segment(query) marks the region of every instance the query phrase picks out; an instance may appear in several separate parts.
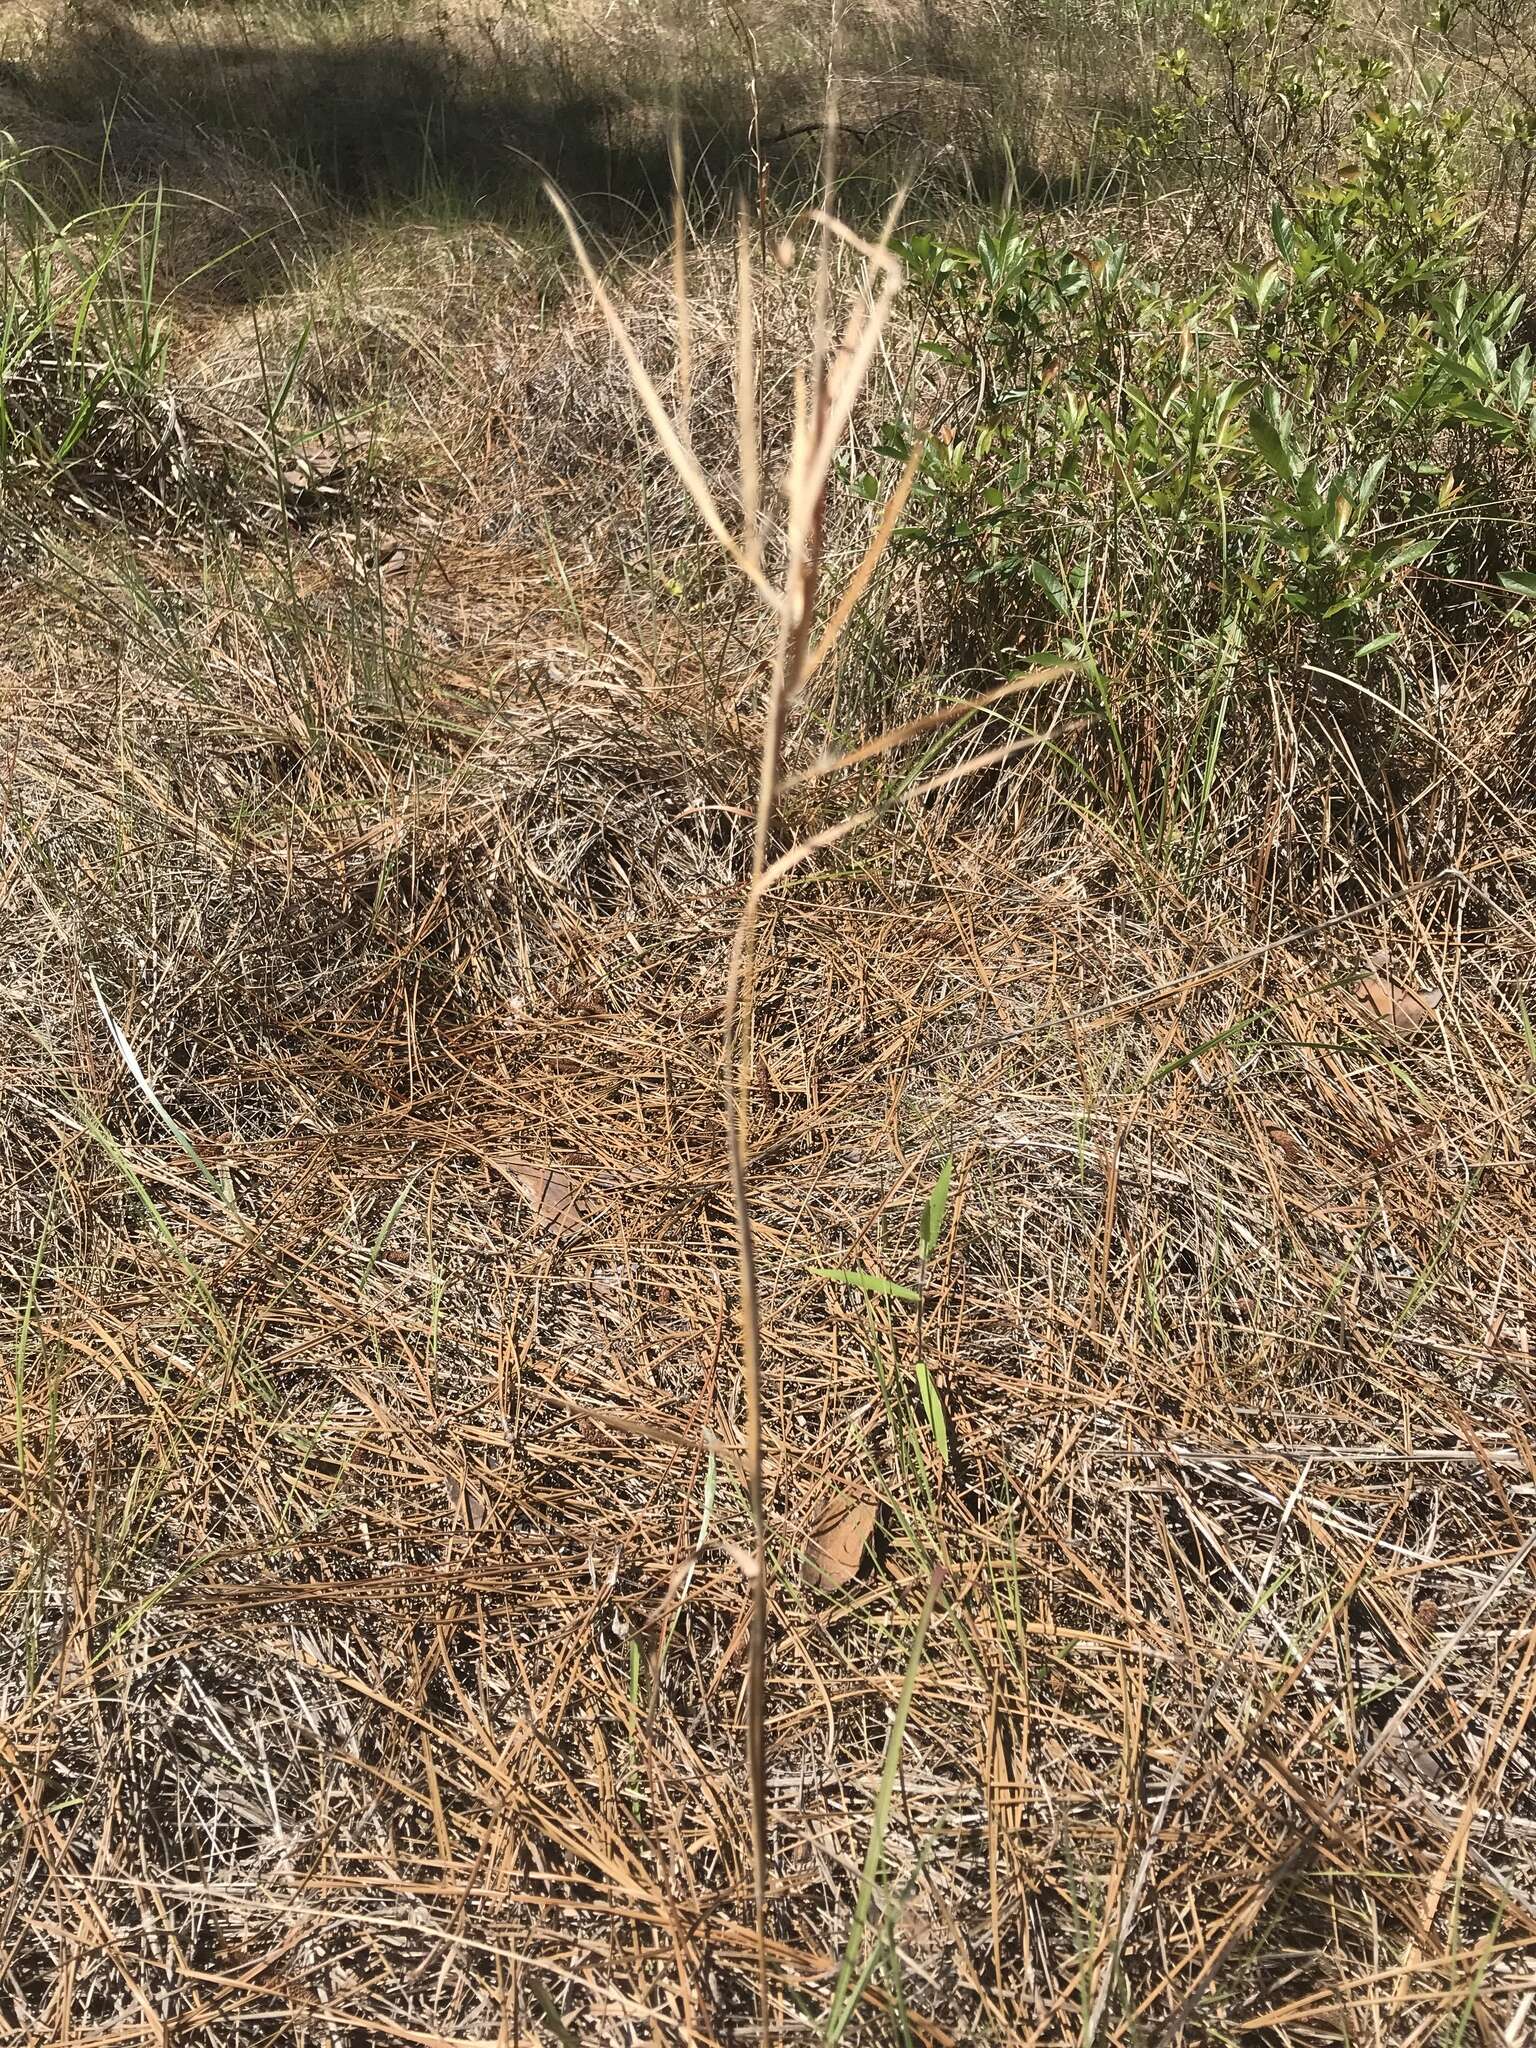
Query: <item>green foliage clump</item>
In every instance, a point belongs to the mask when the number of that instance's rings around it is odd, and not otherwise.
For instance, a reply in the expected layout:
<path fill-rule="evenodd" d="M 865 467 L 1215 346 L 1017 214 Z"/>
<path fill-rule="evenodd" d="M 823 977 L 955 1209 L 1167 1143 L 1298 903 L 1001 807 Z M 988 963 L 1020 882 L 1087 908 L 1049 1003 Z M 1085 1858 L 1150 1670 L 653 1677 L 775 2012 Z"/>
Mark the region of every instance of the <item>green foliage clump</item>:
<path fill-rule="evenodd" d="M 91 202 L 72 215 L 56 216 L 25 177 L 25 156 L 0 160 L 0 491 L 40 491 L 82 504 L 119 504 L 132 497 L 159 504 L 166 484 L 185 462 L 184 436 L 165 379 L 166 331 L 156 283 L 163 201 L 158 194 L 121 203 Z"/>
<path fill-rule="evenodd" d="M 1218 623 L 1246 638 L 1279 632 L 1287 618 L 1386 622 L 1407 573 L 1437 555 L 1444 573 L 1470 526 L 1494 515 L 1509 465 L 1532 451 L 1532 359 L 1518 338 L 1525 298 L 1509 288 L 1480 291 L 1422 264 L 1411 273 L 1331 209 L 1302 222 L 1274 214 L 1275 255 L 1255 272 L 1235 266 L 1199 297 L 1178 300 L 1132 264 L 1122 243 L 1063 252 L 1007 222 L 963 251 L 917 237 L 904 252 L 935 329 L 924 346 L 957 375 L 946 423 L 930 441 L 904 536 L 959 586 L 988 637 L 1028 641 L 1055 616 L 1075 626 L 1078 651 L 1111 650 L 1119 632 L 1143 636 L 1149 618 L 1198 637 Z M 892 425 L 882 452 L 904 456 L 906 426 Z M 1107 556 L 1113 590 L 1098 589 Z"/>
<path fill-rule="evenodd" d="M 1430 97 L 1393 102 L 1378 95 L 1357 107 L 1331 174 L 1272 200 L 1245 263 L 1213 237 L 1199 272 L 1174 284 L 1167 259 L 1135 257 L 1120 239 L 1067 246 L 1011 215 L 962 243 L 914 234 L 902 248 L 933 373 L 907 416 L 887 423 L 880 452 L 900 460 L 921 437 L 923 454 L 899 546 L 921 566 L 927 618 L 941 623 L 920 655 L 933 665 L 1000 669 L 1041 651 L 1077 657 L 1105 715 L 1151 737 L 1138 763 L 1127 730 L 1116 730 L 1116 776 L 1138 804 L 1172 777 L 1203 807 L 1223 736 L 1252 726 L 1232 713 L 1306 672 L 1369 674 L 1406 705 L 1426 635 L 1468 642 L 1536 591 L 1522 557 L 1536 429 L 1536 387 L 1524 293 L 1505 279 L 1477 280 L 1479 218 L 1463 196 L 1463 116 Z"/>

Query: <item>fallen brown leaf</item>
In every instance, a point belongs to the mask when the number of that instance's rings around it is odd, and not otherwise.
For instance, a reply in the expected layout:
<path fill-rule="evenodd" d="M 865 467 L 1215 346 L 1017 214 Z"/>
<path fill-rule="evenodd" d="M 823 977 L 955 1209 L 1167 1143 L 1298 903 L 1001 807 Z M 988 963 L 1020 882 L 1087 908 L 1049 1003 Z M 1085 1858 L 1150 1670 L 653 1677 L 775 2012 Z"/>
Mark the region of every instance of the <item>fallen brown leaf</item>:
<path fill-rule="evenodd" d="M 450 1503 L 456 1514 L 473 1534 L 484 1524 L 488 1512 L 486 1503 L 474 1487 L 450 1474 L 445 1481 Z"/>
<path fill-rule="evenodd" d="M 875 1504 L 841 1491 L 831 1497 L 817 1515 L 810 1529 L 800 1573 L 805 1584 L 820 1590 L 838 1590 L 848 1585 L 857 1576 L 876 1524 L 878 1511 Z"/>
<path fill-rule="evenodd" d="M 535 1226 L 542 1229 L 564 1229 L 580 1219 L 583 1211 L 578 1190 L 569 1175 L 557 1165 L 542 1166 L 523 1161 L 493 1159 L 489 1163 L 522 1194 L 530 1209 Z"/>
<path fill-rule="evenodd" d="M 1437 990 L 1416 991 L 1396 982 L 1382 972 L 1365 975 L 1350 991 L 1354 1001 L 1370 1021 L 1385 1029 L 1406 1036 L 1416 1031 L 1432 1017 L 1441 1000 L 1441 992 Z"/>

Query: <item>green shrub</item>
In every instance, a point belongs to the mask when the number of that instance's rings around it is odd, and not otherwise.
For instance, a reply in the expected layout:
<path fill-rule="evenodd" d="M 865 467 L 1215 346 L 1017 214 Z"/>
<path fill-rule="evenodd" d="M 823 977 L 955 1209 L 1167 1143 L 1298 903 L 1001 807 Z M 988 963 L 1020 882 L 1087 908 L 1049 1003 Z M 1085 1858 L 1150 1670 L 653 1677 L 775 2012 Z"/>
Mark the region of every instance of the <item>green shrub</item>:
<path fill-rule="evenodd" d="M 1364 107 L 1335 177 L 1272 209 L 1259 264 L 1242 265 L 1217 248 L 1193 290 L 1171 288 L 1164 264 L 1138 262 L 1120 240 L 1064 248 L 1013 216 L 959 245 L 916 234 L 903 247 L 933 374 L 921 396 L 930 418 L 890 421 L 880 451 L 901 460 L 921 432 L 927 443 L 899 546 L 921 566 L 926 616 L 941 623 L 916 649 L 928 666 L 1005 668 L 1039 651 L 1078 657 L 1097 713 L 1114 726 L 1110 773 L 1141 822 L 1174 820 L 1181 832 L 1203 817 L 1222 743 L 1253 730 L 1243 711 L 1304 669 L 1380 673 L 1406 702 L 1426 629 L 1467 639 L 1536 588 L 1522 568 L 1536 412 L 1522 293 L 1503 283 L 1470 284 L 1477 219 L 1458 193 L 1461 117 L 1427 100 Z"/>

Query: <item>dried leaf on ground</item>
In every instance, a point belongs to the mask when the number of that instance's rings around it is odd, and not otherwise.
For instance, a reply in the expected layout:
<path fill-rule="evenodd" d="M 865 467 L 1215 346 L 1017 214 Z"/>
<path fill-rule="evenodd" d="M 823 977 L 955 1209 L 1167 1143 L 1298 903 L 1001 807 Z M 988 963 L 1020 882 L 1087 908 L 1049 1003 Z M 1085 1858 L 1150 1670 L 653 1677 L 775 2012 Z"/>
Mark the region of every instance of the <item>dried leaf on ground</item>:
<path fill-rule="evenodd" d="M 1414 1033 L 1433 1016 L 1441 1000 L 1441 992 L 1437 990 L 1414 990 L 1396 982 L 1383 972 L 1368 974 L 1355 984 L 1351 992 L 1353 1000 L 1370 1021 L 1380 1027 L 1405 1036 Z"/>
<path fill-rule="evenodd" d="M 528 1204 L 535 1228 L 563 1230 L 580 1220 L 585 1212 L 579 1191 L 569 1174 L 556 1164 L 542 1166 L 526 1161 L 492 1160 L 494 1168 L 518 1189 Z"/>
<path fill-rule="evenodd" d="M 878 1511 L 874 1502 L 839 1491 L 817 1513 L 810 1528 L 801 1570 L 804 1583 L 819 1590 L 838 1590 L 848 1585 L 857 1576 L 876 1525 Z"/>
<path fill-rule="evenodd" d="M 485 1524 L 488 1512 L 486 1502 L 474 1486 L 450 1474 L 445 1481 L 450 1504 L 457 1518 L 474 1534 Z"/>

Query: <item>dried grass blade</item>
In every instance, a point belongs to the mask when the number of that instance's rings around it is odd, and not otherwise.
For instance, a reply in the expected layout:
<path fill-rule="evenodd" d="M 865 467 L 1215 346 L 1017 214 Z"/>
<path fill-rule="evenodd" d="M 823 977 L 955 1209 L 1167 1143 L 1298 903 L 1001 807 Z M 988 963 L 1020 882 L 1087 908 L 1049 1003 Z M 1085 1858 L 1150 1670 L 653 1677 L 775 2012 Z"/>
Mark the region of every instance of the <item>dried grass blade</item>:
<path fill-rule="evenodd" d="M 713 538 L 752 585 L 772 614 L 782 609 L 782 597 L 757 564 L 729 532 L 694 456 L 681 438 L 620 317 L 595 270 L 571 210 L 552 186 L 545 186 L 550 200 L 564 223 L 579 264 L 623 358 L 633 384 L 662 447 Z"/>
<path fill-rule="evenodd" d="M 891 801 L 843 817 L 809 837 L 799 841 L 764 871 L 754 888 L 754 899 L 760 902 L 776 884 L 813 855 L 837 845 L 856 830 L 888 814 L 897 804 L 919 799 L 1001 763 L 1028 747 L 1052 745 L 1059 732 L 1076 729 L 1058 727 L 1045 734 L 1032 732 L 1020 734 L 982 754 L 956 764 L 897 793 Z"/>
<path fill-rule="evenodd" d="M 807 471 L 820 485 L 829 473 L 839 440 L 847 426 L 901 284 L 899 264 L 892 276 L 874 298 L 868 317 L 850 323 L 845 346 L 839 355 L 836 375 L 815 442 L 808 457 Z"/>
<path fill-rule="evenodd" d="M 736 407 L 743 528 L 743 551 L 754 572 L 761 567 L 760 505 L 761 465 L 754 324 L 754 297 L 752 285 L 750 228 L 744 206 L 738 219 L 737 278 Z"/>
<path fill-rule="evenodd" d="M 860 602 L 887 548 L 910 495 L 924 451 L 921 441 L 911 452 L 862 559 L 849 581 L 821 637 L 808 657 L 803 671 L 802 682 L 809 682 L 834 650 Z"/>
<path fill-rule="evenodd" d="M 784 792 L 807 786 L 837 773 L 883 755 L 913 739 L 921 737 L 988 709 L 1007 698 L 1074 673 L 1070 665 L 1064 664 L 1049 669 L 1031 671 L 978 696 L 954 702 L 880 734 L 872 740 L 838 755 L 826 756 L 783 783 Z M 1032 735 L 1043 744 L 1054 738 L 1058 727 L 1049 733 Z"/>
<path fill-rule="evenodd" d="M 692 333 L 690 303 L 687 284 L 685 196 L 683 153 L 678 121 L 674 118 L 669 137 L 669 154 L 673 183 L 673 244 L 672 257 L 673 287 L 678 316 L 678 370 L 681 404 L 681 439 L 691 446 L 692 367 Z"/>

